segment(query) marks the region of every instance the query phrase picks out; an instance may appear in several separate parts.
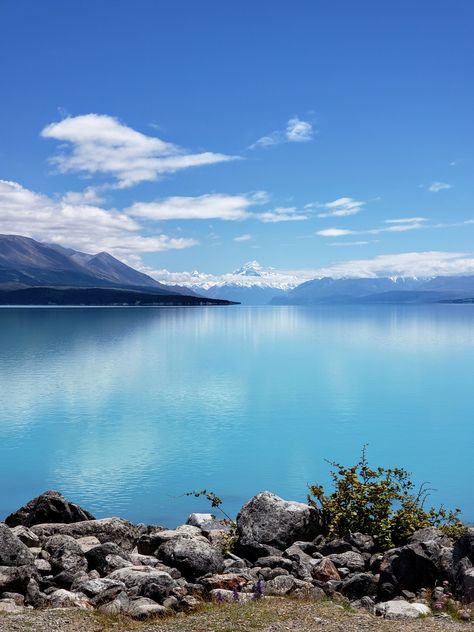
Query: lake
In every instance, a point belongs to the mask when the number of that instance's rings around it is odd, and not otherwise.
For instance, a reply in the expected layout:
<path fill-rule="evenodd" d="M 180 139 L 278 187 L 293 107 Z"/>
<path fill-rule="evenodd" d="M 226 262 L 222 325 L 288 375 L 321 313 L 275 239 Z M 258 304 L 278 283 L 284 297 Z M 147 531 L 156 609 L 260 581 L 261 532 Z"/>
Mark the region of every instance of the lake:
<path fill-rule="evenodd" d="M 363 445 L 367 443 L 370 463 L 408 468 L 417 482 L 430 481 L 433 503 L 462 508 L 465 520 L 474 520 L 473 476 L 474 472 L 474 305 L 434 305 L 430 306 L 302 307 L 117 308 L 0 308 L 0 519 L 45 489 L 56 489 L 100 517 L 116 515 L 136 521 L 173 526 L 184 521 L 190 512 L 209 510 L 205 500 L 182 496 L 186 491 L 208 488 L 223 498 L 225 510 L 232 514 L 255 493 L 267 489 L 289 499 L 305 500 L 307 483 L 318 482 L 329 486 L 329 466 L 324 459 L 355 464 Z"/>

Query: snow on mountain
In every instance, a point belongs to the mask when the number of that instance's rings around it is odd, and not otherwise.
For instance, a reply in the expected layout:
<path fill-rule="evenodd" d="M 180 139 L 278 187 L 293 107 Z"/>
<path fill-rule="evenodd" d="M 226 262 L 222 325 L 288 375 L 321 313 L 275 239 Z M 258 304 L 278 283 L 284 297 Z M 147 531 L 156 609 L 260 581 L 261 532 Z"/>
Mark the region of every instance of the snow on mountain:
<path fill-rule="evenodd" d="M 159 270 L 152 273 L 153 277 L 163 283 L 170 284 L 177 284 L 188 287 L 198 292 L 226 286 L 232 286 L 244 288 L 253 288 L 257 287 L 287 291 L 296 287 L 306 280 L 313 278 L 312 274 L 297 274 L 292 272 L 280 271 L 270 267 L 264 267 L 256 261 L 250 261 L 235 271 L 218 275 L 204 273 L 196 271 L 188 272 L 170 272 L 166 270 Z"/>

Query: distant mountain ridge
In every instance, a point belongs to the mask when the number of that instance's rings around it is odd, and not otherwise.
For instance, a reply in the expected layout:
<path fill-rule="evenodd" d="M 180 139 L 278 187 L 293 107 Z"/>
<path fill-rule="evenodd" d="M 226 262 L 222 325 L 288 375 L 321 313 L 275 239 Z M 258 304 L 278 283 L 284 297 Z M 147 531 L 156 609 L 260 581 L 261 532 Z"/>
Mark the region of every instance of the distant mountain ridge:
<path fill-rule="evenodd" d="M 53 244 L 42 243 L 28 237 L 13 235 L 0 235 L 0 289 L 9 290 L 40 286 L 61 287 L 146 288 L 156 293 L 176 293 L 176 288 L 171 288 L 160 283 L 149 276 L 134 269 L 107 253 L 89 254 Z"/>
<path fill-rule="evenodd" d="M 396 304 L 423 303 L 469 299 L 474 297 L 474 276 L 446 276 L 424 277 L 409 276 L 377 277 L 320 277 L 305 281 L 292 272 L 282 272 L 270 267 L 264 267 L 256 261 L 249 261 L 233 272 L 218 276 L 196 272 L 188 273 L 181 273 L 181 282 L 204 296 L 241 302 L 243 304 L 303 305 L 324 304 L 365 304 L 388 303 Z"/>
<path fill-rule="evenodd" d="M 443 277 L 439 276 L 434 278 L 402 277 L 345 278 L 336 279 L 325 277 L 303 283 L 284 295 L 272 299 L 272 304 L 287 305 L 335 304 L 360 303 L 365 304 L 388 303 L 426 303 L 468 298 L 474 296 L 474 276 L 461 276 Z"/>

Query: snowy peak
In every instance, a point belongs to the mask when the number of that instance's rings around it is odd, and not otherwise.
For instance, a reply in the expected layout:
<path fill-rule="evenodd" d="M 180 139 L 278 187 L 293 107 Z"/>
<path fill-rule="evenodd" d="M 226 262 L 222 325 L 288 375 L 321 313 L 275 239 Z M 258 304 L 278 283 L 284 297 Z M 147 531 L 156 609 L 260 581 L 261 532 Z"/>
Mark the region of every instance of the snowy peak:
<path fill-rule="evenodd" d="M 265 273 L 265 269 L 257 261 L 253 260 L 244 264 L 242 267 L 234 271 L 232 274 L 237 276 L 258 277 L 262 277 Z"/>

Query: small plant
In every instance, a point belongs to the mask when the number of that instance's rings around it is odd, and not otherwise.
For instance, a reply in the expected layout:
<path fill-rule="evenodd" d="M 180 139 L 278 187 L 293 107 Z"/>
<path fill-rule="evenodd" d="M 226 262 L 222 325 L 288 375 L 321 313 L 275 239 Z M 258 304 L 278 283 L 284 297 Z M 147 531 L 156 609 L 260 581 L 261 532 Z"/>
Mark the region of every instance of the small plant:
<path fill-rule="evenodd" d="M 424 505 L 431 490 L 424 484 L 416 491 L 409 472 L 401 468 L 370 467 L 368 463 L 365 445 L 358 463 L 349 468 L 334 462 L 329 462 L 333 469 L 331 476 L 334 486 L 333 494 L 327 495 L 321 485 L 309 485 L 308 503 L 321 513 L 325 535 L 329 537 L 342 537 L 350 532 L 360 532 L 372 536 L 380 549 L 385 550 L 405 543 L 409 536 L 419 529 L 432 526 L 438 527 L 451 537 L 458 535 L 466 528 L 459 519 L 460 510 L 448 511 L 444 507 L 425 509 Z"/>
<path fill-rule="evenodd" d="M 205 490 L 197 491 L 195 490 L 184 494 L 185 496 L 204 497 L 211 503 L 211 507 L 219 510 L 224 517 L 224 518 L 221 522 L 230 528 L 227 533 L 225 533 L 222 539 L 222 550 L 224 554 L 232 553 L 238 540 L 238 535 L 236 530 L 237 526 L 235 521 L 221 508 L 222 502 L 221 498 L 211 491 Z"/>
<path fill-rule="evenodd" d="M 234 520 L 222 509 L 222 499 L 213 492 L 212 491 L 204 490 L 198 491 L 194 490 L 183 494 L 186 496 L 193 496 L 197 498 L 201 497 L 205 497 L 211 504 L 211 508 L 216 508 L 223 514 L 225 521 L 232 525 L 236 524 Z"/>

